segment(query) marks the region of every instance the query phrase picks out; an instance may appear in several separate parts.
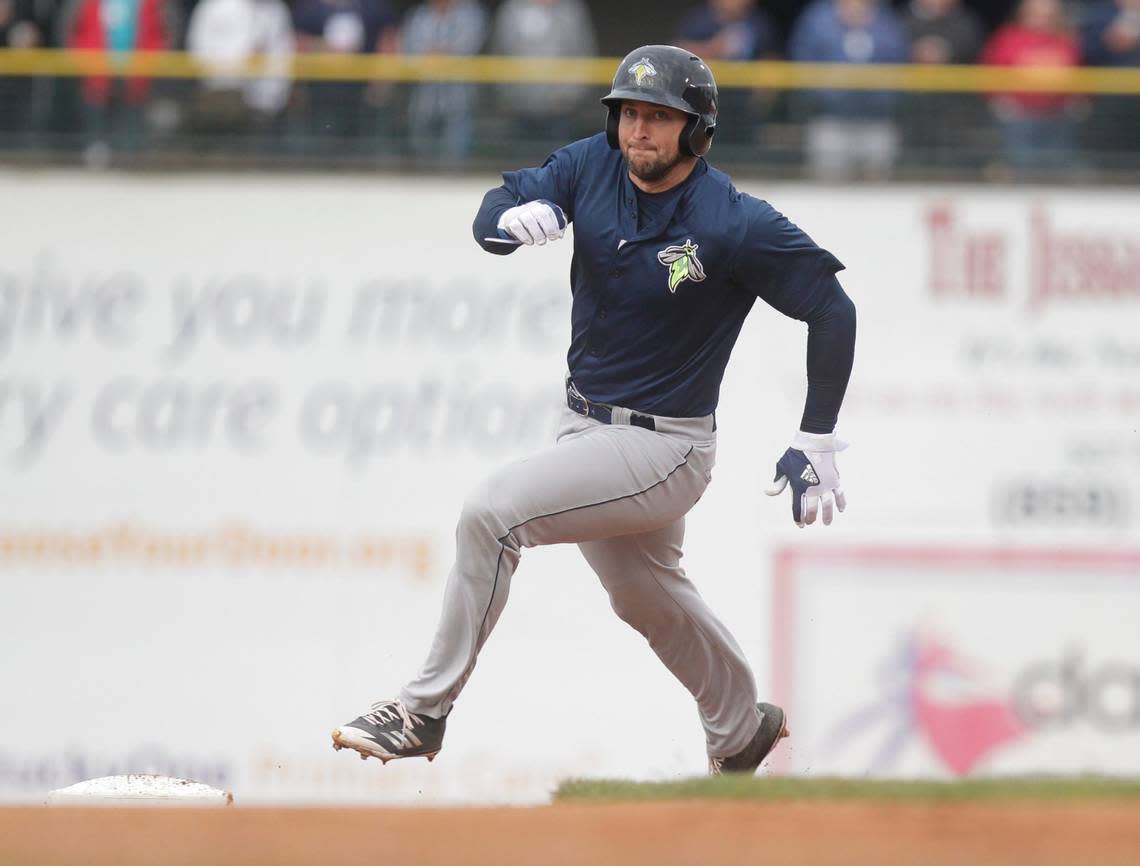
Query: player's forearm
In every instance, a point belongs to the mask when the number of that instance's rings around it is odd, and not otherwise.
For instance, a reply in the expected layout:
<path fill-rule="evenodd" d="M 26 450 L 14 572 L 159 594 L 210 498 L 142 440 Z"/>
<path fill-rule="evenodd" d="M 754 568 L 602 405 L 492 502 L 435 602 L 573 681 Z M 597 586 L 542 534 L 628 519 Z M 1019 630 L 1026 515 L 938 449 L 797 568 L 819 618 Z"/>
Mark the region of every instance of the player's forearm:
<path fill-rule="evenodd" d="M 507 255 L 517 250 L 516 246 L 486 242 L 484 238 L 500 236 L 498 221 L 503 212 L 517 204 L 516 197 L 504 187 L 500 186 L 488 191 L 484 197 L 473 223 L 473 234 L 476 241 L 487 252 L 500 255 Z"/>
<path fill-rule="evenodd" d="M 816 309 L 808 320 L 807 369 L 808 389 L 800 430 L 811 433 L 829 433 L 834 430 L 850 376 L 853 363 L 856 329 L 856 310 L 852 301 L 835 280 L 835 291 L 830 293 L 825 303 Z"/>

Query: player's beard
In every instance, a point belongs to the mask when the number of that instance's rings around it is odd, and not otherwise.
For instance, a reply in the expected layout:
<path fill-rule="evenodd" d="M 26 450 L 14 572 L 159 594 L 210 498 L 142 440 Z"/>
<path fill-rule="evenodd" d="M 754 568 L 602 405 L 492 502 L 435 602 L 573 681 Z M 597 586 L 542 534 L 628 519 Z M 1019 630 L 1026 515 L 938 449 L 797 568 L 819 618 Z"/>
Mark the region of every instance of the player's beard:
<path fill-rule="evenodd" d="M 662 156 L 659 151 L 651 161 L 643 159 L 636 163 L 631 157 L 631 149 L 627 146 L 625 156 L 630 169 L 634 176 L 643 181 L 653 183 L 661 180 L 667 176 L 672 169 L 680 163 L 683 157 L 680 152 L 674 153 L 671 158 Z"/>

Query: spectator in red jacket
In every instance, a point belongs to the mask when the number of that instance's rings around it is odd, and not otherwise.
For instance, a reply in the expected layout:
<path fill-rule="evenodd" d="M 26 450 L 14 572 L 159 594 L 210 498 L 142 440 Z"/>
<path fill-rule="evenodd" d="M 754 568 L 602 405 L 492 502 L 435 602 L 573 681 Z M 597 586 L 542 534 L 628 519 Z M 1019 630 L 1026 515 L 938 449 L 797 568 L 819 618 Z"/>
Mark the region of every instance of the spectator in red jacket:
<path fill-rule="evenodd" d="M 1002 128 L 1007 157 L 1015 171 L 1033 173 L 1043 170 L 1056 170 L 1068 164 L 1072 155 L 1076 130 L 1076 119 L 1081 110 L 1082 100 L 1077 96 L 1060 93 L 1011 92 L 995 94 L 991 101 L 991 108 Z M 1074 67 L 1080 64 L 1079 42 L 1068 26 L 1060 0 L 1021 0 L 1013 19 L 994 33 L 983 51 L 982 62 L 991 65 L 1017 67 Z"/>
<path fill-rule="evenodd" d="M 75 0 L 65 12 L 67 46 L 74 49 L 123 56 L 135 53 L 167 50 L 173 47 L 172 7 L 164 0 Z M 109 158 L 111 141 L 126 149 L 133 149 L 141 143 L 143 128 L 143 109 L 151 91 L 152 79 L 138 77 L 126 79 L 100 75 L 83 79 L 83 93 L 89 141 L 86 156 L 90 164 L 102 164 Z"/>

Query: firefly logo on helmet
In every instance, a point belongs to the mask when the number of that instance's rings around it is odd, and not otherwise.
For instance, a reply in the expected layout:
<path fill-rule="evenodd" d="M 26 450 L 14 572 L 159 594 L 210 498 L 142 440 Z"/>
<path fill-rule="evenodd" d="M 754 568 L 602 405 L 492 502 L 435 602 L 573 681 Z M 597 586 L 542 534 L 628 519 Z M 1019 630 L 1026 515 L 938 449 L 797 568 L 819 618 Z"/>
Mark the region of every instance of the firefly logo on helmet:
<path fill-rule="evenodd" d="M 696 254 L 700 246 L 687 239 L 683 245 L 670 246 L 657 253 L 658 262 L 669 268 L 668 286 L 671 293 L 675 293 L 678 285 L 686 279 L 696 282 L 704 281 L 706 275 L 702 264 Z"/>
<path fill-rule="evenodd" d="M 647 58 L 642 58 L 629 69 L 630 73 L 634 78 L 637 86 L 641 86 L 647 78 L 651 78 L 657 75 L 657 71 Z"/>

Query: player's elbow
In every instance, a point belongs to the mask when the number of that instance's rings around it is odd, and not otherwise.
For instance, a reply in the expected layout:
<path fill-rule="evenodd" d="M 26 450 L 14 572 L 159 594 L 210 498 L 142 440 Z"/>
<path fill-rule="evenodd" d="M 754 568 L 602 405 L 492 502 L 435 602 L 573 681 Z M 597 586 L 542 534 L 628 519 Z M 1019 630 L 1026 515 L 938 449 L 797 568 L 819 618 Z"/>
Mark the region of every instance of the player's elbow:
<path fill-rule="evenodd" d="M 826 291 L 820 295 L 808 314 L 803 318 L 811 328 L 823 327 L 830 331 L 848 331 L 854 333 L 857 319 L 856 308 L 853 301 L 845 292 L 837 279 L 833 276 Z"/>
<path fill-rule="evenodd" d="M 489 242 L 478 231 L 478 226 L 476 226 L 475 240 L 482 249 L 487 252 L 496 255 L 509 255 L 519 248 L 516 244 Z"/>
<path fill-rule="evenodd" d="M 840 286 L 832 304 L 832 314 L 840 328 L 854 334 L 857 324 L 857 315 L 856 306 L 852 300 Z"/>
<path fill-rule="evenodd" d="M 515 203 L 513 195 L 503 187 L 498 187 L 487 192 L 472 224 L 472 233 L 477 244 L 485 251 L 497 255 L 508 255 L 517 249 L 517 245 L 506 243 L 498 243 L 487 238 L 499 238 L 498 219 L 502 212 Z"/>

